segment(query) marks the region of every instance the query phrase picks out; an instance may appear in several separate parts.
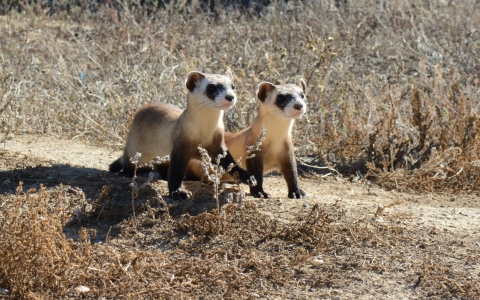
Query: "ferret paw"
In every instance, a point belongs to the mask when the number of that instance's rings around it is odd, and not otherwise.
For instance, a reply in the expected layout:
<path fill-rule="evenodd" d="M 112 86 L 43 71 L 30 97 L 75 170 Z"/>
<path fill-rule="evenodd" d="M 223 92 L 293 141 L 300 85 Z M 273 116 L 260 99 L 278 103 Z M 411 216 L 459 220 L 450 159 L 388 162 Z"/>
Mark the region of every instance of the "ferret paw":
<path fill-rule="evenodd" d="M 289 191 L 288 196 L 289 198 L 294 199 L 298 199 L 307 198 L 307 194 L 301 189 L 299 188 L 293 191 Z"/>
<path fill-rule="evenodd" d="M 183 200 L 187 200 L 189 196 L 188 193 L 179 188 L 179 189 L 175 190 L 177 191 L 170 192 L 170 198 L 172 198 L 174 200 L 179 201 Z"/>
<path fill-rule="evenodd" d="M 262 188 L 254 188 L 256 187 L 250 189 L 250 191 L 251 195 L 255 198 L 263 198 L 267 199 L 270 198 L 270 195 L 265 192 L 264 192 Z"/>

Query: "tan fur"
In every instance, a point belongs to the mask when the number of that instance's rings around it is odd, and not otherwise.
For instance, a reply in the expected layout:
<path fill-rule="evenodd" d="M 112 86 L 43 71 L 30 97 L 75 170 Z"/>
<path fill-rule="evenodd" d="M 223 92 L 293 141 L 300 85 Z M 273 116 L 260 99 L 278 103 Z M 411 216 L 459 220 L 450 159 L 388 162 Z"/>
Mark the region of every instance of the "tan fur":
<path fill-rule="evenodd" d="M 211 144 L 216 132 L 223 134 L 224 128 L 223 119 L 223 111 L 217 110 L 204 109 L 200 110 L 193 105 L 189 108 L 183 111 L 176 107 L 171 105 L 158 102 L 154 102 L 143 106 L 139 111 L 131 126 L 127 139 L 126 150 L 129 158 L 133 157 L 138 151 L 142 154 L 139 160 L 139 164 L 147 163 L 156 157 L 170 155 L 175 141 L 186 140 L 188 144 L 195 148 L 200 144 L 206 147 Z"/>
<path fill-rule="evenodd" d="M 291 132 L 294 120 L 290 120 L 286 121 L 272 115 L 260 104 L 258 115 L 251 127 L 235 133 L 226 133 L 225 138 L 227 146 L 235 160 L 242 156 L 242 165 L 247 164 L 245 159 L 247 147 L 255 144 L 261 132 L 262 123 L 268 131 L 262 144 L 260 152 L 256 153 L 256 155 L 262 155 L 265 159 L 264 174 L 269 173 L 272 171 L 279 171 L 279 165 L 281 162 L 279 159 L 279 154 L 285 151 L 284 144 L 286 142 L 291 142 Z"/>
<path fill-rule="evenodd" d="M 155 102 L 144 105 L 137 113 L 132 123 L 127 137 L 126 152 L 129 158 L 133 157 L 138 151 L 142 154 L 139 160 L 139 164 L 147 163 L 152 160 L 157 156 L 161 156 L 170 155 L 173 148 L 173 134 L 179 123 L 182 110 L 172 105 Z"/>
<path fill-rule="evenodd" d="M 246 164 L 246 156 L 247 146 L 251 146 L 255 144 L 261 132 L 262 124 L 265 124 L 267 131 L 264 141 L 261 146 L 261 151 L 255 154 L 265 158 L 264 173 L 265 174 L 275 171 L 280 172 L 280 168 L 282 161 L 280 153 L 285 151 L 284 143 L 292 143 L 291 138 L 291 131 L 294 120 L 287 121 L 276 118 L 268 112 L 260 104 L 259 113 L 251 127 L 242 130 L 234 133 L 229 132 L 225 132 L 225 141 L 227 146 L 235 161 L 242 157 L 241 166 L 245 168 Z M 202 177 L 200 162 L 196 161 L 192 161 L 189 165 L 189 171 L 192 178 L 198 179 Z M 229 174 L 225 174 L 221 180 L 225 182 L 231 182 L 235 179 Z"/>

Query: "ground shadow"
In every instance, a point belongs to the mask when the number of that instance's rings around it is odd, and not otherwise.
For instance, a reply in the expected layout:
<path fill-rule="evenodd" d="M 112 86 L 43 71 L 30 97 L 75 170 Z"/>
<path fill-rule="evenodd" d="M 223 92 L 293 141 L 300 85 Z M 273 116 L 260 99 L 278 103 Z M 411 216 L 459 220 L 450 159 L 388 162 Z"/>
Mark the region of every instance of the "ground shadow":
<path fill-rule="evenodd" d="M 74 213 L 74 217 L 65 226 L 65 234 L 76 241 L 78 230 L 82 227 L 89 229 L 94 229 L 96 233 L 94 241 L 104 241 L 107 235 L 114 238 L 119 232 L 118 225 L 132 215 L 131 194 L 131 188 L 129 184 L 129 180 L 103 170 L 59 164 L 50 166 L 30 166 L 0 171 L 0 193 L 14 194 L 20 182 L 23 182 L 23 191 L 25 192 L 31 189 L 39 190 L 42 185 L 50 189 L 62 189 L 64 195 L 69 198 L 72 207 L 68 208 Z M 152 188 L 147 186 L 141 190 L 135 202 L 135 207 L 141 208 L 145 200 L 156 193 Z"/>
<path fill-rule="evenodd" d="M 53 165 L 42 163 L 36 167 L 34 160 L 30 161 L 24 160 L 21 166 L 14 165 L 18 168 L 0 171 L 0 193 L 14 194 L 20 182 L 23 182 L 23 191 L 25 192 L 31 189 L 39 190 L 42 185 L 51 190 L 62 189 L 62 194 L 69 198 L 69 211 L 73 216 L 69 222 L 64 226 L 64 233 L 70 238 L 77 240 L 79 229 L 84 228 L 94 233 L 92 237 L 92 242 L 102 242 L 117 237 L 127 225 L 121 223 L 129 223 L 134 213 L 138 216 L 143 214 L 147 211 L 154 218 L 162 218 L 161 214 L 169 214 L 171 218 L 177 218 L 184 214 L 197 215 L 216 208 L 211 186 L 201 186 L 199 182 L 185 182 L 187 190 L 191 191 L 194 197 L 193 201 L 176 201 L 169 198 L 166 182 L 156 180 L 150 185 L 146 185 L 139 189 L 132 204 L 132 179 L 108 172 L 104 170 L 59 164 Z M 140 186 L 147 181 L 148 174 L 140 173 L 135 183 Z M 226 203 L 222 199 L 221 204 Z M 225 198 L 222 193 L 221 199 Z"/>

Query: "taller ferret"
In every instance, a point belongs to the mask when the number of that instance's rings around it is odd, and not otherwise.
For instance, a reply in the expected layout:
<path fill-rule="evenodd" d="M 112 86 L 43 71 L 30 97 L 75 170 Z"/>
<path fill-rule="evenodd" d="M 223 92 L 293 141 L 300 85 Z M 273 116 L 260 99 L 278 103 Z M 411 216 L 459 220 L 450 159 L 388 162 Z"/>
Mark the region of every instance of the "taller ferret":
<path fill-rule="evenodd" d="M 237 99 L 235 92 L 235 87 L 230 77 L 225 75 L 208 74 L 192 71 L 187 76 L 185 84 L 188 90 L 187 107 L 183 111 L 175 106 L 158 102 L 149 103 L 140 108 L 134 117 L 129 131 L 123 156 L 118 159 L 110 165 L 110 172 L 118 172 L 122 170 L 126 176 L 133 176 L 135 165 L 129 161 L 138 153 L 142 153 L 137 164 L 145 164 L 159 157 L 170 155 L 170 161 L 153 166 L 159 172 L 161 179 L 168 180 L 169 196 L 177 201 L 187 199 L 188 195 L 181 187 L 189 160 L 200 160 L 199 145 L 206 149 L 213 160 L 220 154 L 226 153 L 225 157 L 220 161 L 221 166 L 226 170 L 230 164 L 236 164 L 227 148 L 224 137 L 225 130 L 223 120 L 224 111 L 233 107 Z M 255 185 L 256 181 L 247 171 L 235 165 L 229 173 L 237 178 L 243 183 L 250 185 Z"/>
<path fill-rule="evenodd" d="M 299 85 L 289 84 L 283 84 L 277 85 L 267 82 L 260 83 L 256 94 L 259 101 L 258 114 L 251 127 L 235 133 L 225 132 L 225 140 L 228 148 L 234 159 L 242 158 L 241 164 L 246 167 L 247 171 L 254 176 L 257 182 L 256 186 L 250 186 L 250 194 L 257 198 L 264 197 L 268 199 L 269 195 L 263 190 L 263 175 L 275 171 L 282 173 L 287 184 L 289 198 L 304 198 L 308 195 L 299 187 L 297 167 L 292 136 L 294 121 L 302 117 L 306 111 L 305 95 L 306 85 L 305 81 L 301 79 Z M 254 157 L 245 160 L 247 147 L 255 144 L 262 130 L 262 123 L 267 131 L 260 151 L 256 151 Z M 188 167 L 187 176 L 191 179 L 200 179 L 202 175 L 200 165 L 193 161 Z M 232 181 L 233 179 L 228 173 L 222 177 L 222 181 Z"/>

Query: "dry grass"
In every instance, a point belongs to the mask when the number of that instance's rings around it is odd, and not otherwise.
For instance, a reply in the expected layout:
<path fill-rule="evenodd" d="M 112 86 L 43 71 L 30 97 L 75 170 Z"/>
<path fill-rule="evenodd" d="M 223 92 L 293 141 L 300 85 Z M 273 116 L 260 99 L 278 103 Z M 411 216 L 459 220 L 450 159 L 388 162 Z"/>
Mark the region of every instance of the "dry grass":
<path fill-rule="evenodd" d="M 108 6 L 100 6 L 93 15 L 84 0 L 79 6 L 47 16 L 38 7 L 26 6 L 22 13 L 12 12 L 0 17 L 0 122 L 3 135 L 33 133 L 84 139 L 94 144 L 121 149 L 134 113 L 143 104 L 155 99 L 185 107 L 184 77 L 191 69 L 217 73 L 232 70 L 240 102 L 226 114 L 225 123 L 232 132 L 245 127 L 253 121 L 257 105 L 254 93 L 259 81 L 294 82 L 301 76 L 307 81 L 308 110 L 306 117 L 295 123 L 297 153 L 311 164 L 333 166 L 339 173 L 373 182 L 388 189 L 427 191 L 478 191 L 480 186 L 479 131 L 480 65 L 477 58 L 480 47 L 480 6 L 477 1 L 379 1 L 350 1 L 348 7 L 337 8 L 332 0 L 289 1 L 287 5 L 275 3 L 265 8 L 261 17 L 231 9 L 206 14 L 197 0 L 190 6 L 172 6 L 148 13 L 132 6 L 118 14 Z M 125 188 L 115 197 L 113 184 L 107 186 L 91 201 L 80 191 L 62 188 L 22 191 L 21 185 L 15 194 L 0 195 L 0 292 L 8 288 L 7 297 L 43 298 L 78 297 L 82 286 L 91 289 L 82 295 L 87 298 L 230 298 L 234 299 L 330 297 L 349 284 L 352 290 L 362 291 L 365 276 L 380 276 L 405 283 L 411 295 L 474 299 L 480 296 L 479 287 L 470 270 L 450 267 L 459 258 L 472 265 L 480 260 L 479 254 L 458 237 L 426 227 L 410 227 L 395 223 L 379 223 L 373 218 L 347 218 L 340 206 L 315 206 L 289 220 L 279 220 L 259 210 L 253 202 L 223 205 L 219 214 L 207 212 L 182 214 L 182 208 L 165 202 L 154 188 L 132 192 Z M 122 219 L 113 229 L 119 232 L 115 240 L 107 236 L 99 243 L 94 229 L 81 228 L 78 235 L 65 232 L 66 224 L 88 225 Z M 390 207 L 382 207 L 375 213 L 375 218 Z M 379 284 L 370 286 L 388 295 Z M 269 199 L 266 204 L 276 206 L 275 200 Z M 119 205 L 125 198 L 128 208 Z"/>

